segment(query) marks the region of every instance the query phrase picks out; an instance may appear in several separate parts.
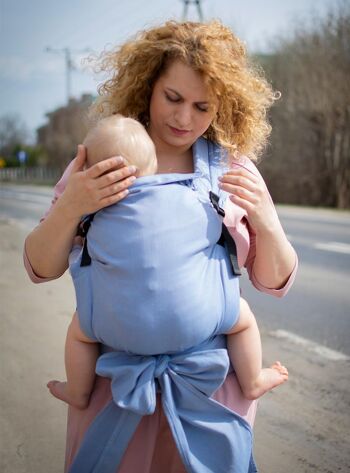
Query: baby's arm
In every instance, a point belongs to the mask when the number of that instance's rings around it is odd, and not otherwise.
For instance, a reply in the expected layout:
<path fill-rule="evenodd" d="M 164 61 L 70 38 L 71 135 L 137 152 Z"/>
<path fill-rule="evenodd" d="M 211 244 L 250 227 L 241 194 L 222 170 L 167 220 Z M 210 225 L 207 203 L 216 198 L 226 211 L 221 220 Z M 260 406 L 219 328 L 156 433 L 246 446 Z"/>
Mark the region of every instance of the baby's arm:
<path fill-rule="evenodd" d="M 288 370 L 277 361 L 269 368 L 262 369 L 262 352 L 260 335 L 256 320 L 247 302 L 242 298 L 240 298 L 240 310 L 239 319 L 227 334 L 227 345 L 230 361 L 234 368 L 244 396 L 248 399 L 256 399 L 261 396 L 266 392 L 288 380 Z"/>

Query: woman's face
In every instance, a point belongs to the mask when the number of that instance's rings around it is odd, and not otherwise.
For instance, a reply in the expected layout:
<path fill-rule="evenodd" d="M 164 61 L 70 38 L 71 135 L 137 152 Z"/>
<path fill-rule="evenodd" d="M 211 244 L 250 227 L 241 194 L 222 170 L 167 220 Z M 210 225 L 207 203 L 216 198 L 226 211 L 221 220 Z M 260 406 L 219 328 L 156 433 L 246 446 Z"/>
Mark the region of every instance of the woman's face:
<path fill-rule="evenodd" d="M 178 60 L 171 63 L 166 70 L 155 83 L 150 102 L 150 123 L 148 131 L 157 148 L 176 148 L 186 150 L 207 130 L 216 112 L 210 106 L 210 94 L 200 74 Z"/>

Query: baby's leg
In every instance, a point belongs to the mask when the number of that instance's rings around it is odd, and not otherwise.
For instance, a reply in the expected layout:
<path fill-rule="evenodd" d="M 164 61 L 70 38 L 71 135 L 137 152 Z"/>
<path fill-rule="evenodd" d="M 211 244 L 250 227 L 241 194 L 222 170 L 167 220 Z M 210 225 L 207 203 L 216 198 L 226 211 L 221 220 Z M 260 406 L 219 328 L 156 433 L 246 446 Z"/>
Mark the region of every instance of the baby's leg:
<path fill-rule="evenodd" d="M 67 382 L 61 382 L 54 380 L 49 382 L 47 386 L 52 394 L 59 399 L 78 408 L 83 409 L 87 407 L 95 378 L 95 368 L 96 362 L 99 352 L 98 344 L 94 341 L 85 336 L 81 330 L 77 314 L 75 312 L 67 333 L 65 348 L 65 363 L 67 378 Z"/>
<path fill-rule="evenodd" d="M 288 371 L 278 360 L 269 368 L 262 369 L 262 355 L 261 342 L 259 330 L 254 316 L 245 300 L 241 298 L 240 303 L 240 311 L 239 320 L 227 335 L 227 344 L 230 360 L 234 368 L 244 396 L 249 399 L 256 399 L 261 396 L 266 392 L 288 380 Z"/>

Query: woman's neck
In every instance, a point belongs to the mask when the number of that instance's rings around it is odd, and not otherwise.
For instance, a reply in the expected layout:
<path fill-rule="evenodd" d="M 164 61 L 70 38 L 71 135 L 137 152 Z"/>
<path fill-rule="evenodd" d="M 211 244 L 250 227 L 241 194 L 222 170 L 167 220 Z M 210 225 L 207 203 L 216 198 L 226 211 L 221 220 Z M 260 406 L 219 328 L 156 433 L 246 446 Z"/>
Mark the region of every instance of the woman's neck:
<path fill-rule="evenodd" d="M 181 146 L 175 146 L 170 144 L 165 141 L 154 132 L 150 125 L 147 130 L 155 146 L 158 164 L 158 174 L 171 173 L 192 173 L 194 170 L 192 151 L 192 146 L 185 145 Z"/>
<path fill-rule="evenodd" d="M 191 148 L 182 153 L 178 153 L 170 150 L 158 151 L 157 149 L 158 170 L 158 174 L 169 173 L 192 173 L 194 169 L 192 152 Z"/>

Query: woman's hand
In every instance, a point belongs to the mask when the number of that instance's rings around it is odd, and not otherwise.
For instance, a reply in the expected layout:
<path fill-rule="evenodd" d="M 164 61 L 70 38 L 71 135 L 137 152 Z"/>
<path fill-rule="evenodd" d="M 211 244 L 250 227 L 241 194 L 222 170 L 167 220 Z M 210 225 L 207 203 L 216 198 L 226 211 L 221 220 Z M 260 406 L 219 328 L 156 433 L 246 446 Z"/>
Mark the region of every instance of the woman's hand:
<path fill-rule="evenodd" d="M 230 193 L 230 200 L 245 210 L 247 214 L 247 219 L 251 228 L 255 234 L 254 242 L 255 248 L 255 254 L 252 272 L 259 285 L 266 288 L 275 289 L 282 288 L 291 275 L 296 263 L 296 254 L 288 241 L 281 225 L 271 198 L 265 183 L 260 175 L 256 175 L 244 168 L 238 166 L 229 171 L 220 178 L 220 188 Z"/>
<path fill-rule="evenodd" d="M 136 179 L 135 174 L 138 169 L 134 166 L 126 166 L 124 159 L 120 156 L 107 159 L 96 164 L 85 170 L 84 166 L 86 162 L 86 150 L 83 145 L 79 145 L 77 154 L 66 187 L 57 204 L 64 208 L 66 214 L 73 219 L 79 219 L 84 215 L 96 212 L 102 208 L 113 204 L 124 198 L 128 193 L 127 189 Z"/>
<path fill-rule="evenodd" d="M 69 255 L 81 216 L 95 212 L 102 208 L 117 202 L 127 195 L 127 187 L 131 185 L 135 177 L 136 168 L 127 167 L 122 157 L 114 157 L 96 164 L 85 171 L 86 151 L 84 146 L 79 145 L 77 156 L 70 170 L 70 175 L 64 190 L 53 206 L 46 218 L 28 235 L 25 244 L 26 253 L 35 274 L 43 278 L 57 278 L 67 269 Z"/>
<path fill-rule="evenodd" d="M 244 168 L 238 166 L 232 169 L 218 179 L 220 182 L 219 187 L 230 194 L 230 200 L 245 210 L 247 214 L 247 219 L 254 233 L 269 232 L 274 231 L 279 224 L 278 218 L 272 201 L 265 183 L 260 175 L 256 175 Z"/>

